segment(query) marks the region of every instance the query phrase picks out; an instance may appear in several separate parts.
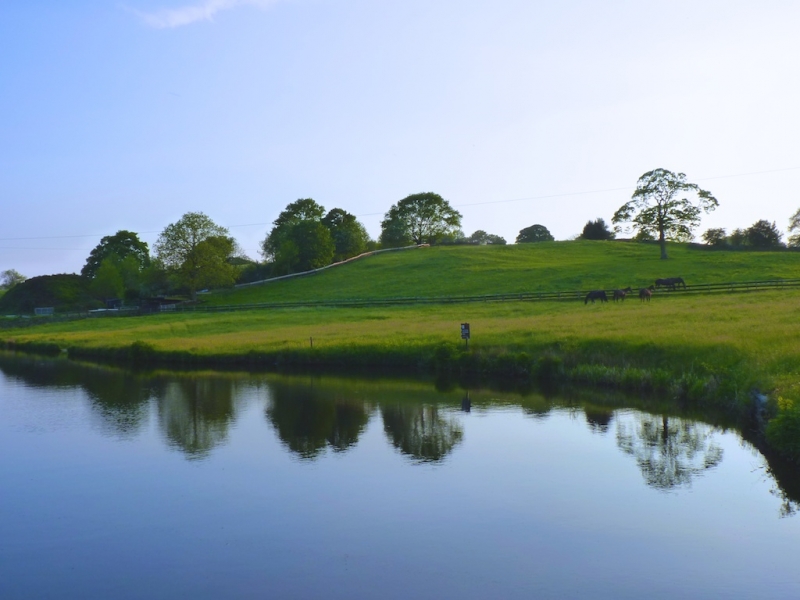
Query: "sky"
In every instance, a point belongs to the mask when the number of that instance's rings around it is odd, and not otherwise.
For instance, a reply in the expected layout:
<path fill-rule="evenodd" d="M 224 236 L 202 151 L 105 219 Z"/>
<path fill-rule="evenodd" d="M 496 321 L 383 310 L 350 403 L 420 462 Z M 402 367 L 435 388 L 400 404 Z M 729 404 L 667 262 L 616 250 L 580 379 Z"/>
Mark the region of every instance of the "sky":
<path fill-rule="evenodd" d="M 295 199 L 312 197 L 327 209 L 338 207 L 357 215 L 374 239 L 390 206 L 411 193 L 437 192 L 461 212 L 465 234 L 481 229 L 513 242 L 520 229 L 539 223 L 560 240 L 576 236 L 589 219 L 609 219 L 631 196 L 640 175 L 657 167 L 679 172 L 717 197 L 720 208 L 703 218 L 697 237 L 708 227 L 744 228 L 764 218 L 785 232 L 789 218 L 800 206 L 800 101 L 800 3 L 793 0 L 550 1 L 524 0 L 34 0 L 0 0 L 0 271 L 12 268 L 28 276 L 78 272 L 100 238 L 126 228 L 152 246 L 161 231 L 187 212 L 203 212 L 230 231 L 250 258 L 259 259 L 259 246 L 279 212 Z"/>

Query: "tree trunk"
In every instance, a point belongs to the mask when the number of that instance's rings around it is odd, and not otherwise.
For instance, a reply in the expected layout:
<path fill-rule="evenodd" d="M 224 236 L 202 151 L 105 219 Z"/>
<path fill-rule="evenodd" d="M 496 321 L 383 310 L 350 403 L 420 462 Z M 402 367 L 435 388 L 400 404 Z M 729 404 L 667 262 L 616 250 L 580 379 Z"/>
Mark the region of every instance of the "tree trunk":
<path fill-rule="evenodd" d="M 661 254 L 660 258 L 663 260 L 669 259 L 668 258 L 666 247 L 666 242 L 665 235 L 663 229 L 659 229 L 659 242 Z"/>

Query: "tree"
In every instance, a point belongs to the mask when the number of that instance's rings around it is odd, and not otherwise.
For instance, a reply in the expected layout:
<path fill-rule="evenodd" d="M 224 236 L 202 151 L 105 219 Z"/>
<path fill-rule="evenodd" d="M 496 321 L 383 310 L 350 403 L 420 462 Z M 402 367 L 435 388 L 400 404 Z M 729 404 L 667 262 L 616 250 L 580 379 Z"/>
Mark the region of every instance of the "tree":
<path fill-rule="evenodd" d="M 160 235 L 155 245 L 157 258 L 164 267 L 180 284 L 188 290 L 192 299 L 196 299 L 197 290 L 204 287 L 229 285 L 235 281 L 236 270 L 229 262 L 229 258 L 234 254 L 235 244 L 233 238 L 229 237 L 227 229 L 215 224 L 209 217 L 202 213 L 188 212 L 176 223 L 168 225 Z"/>
<path fill-rule="evenodd" d="M 13 269 L 8 269 L 0 273 L 0 289 L 5 290 L 9 290 L 18 284 L 23 282 L 28 278 Z"/>
<path fill-rule="evenodd" d="M 477 230 L 466 239 L 467 243 L 478 245 L 506 245 L 507 243 L 505 239 L 497 235 L 489 234 L 483 230 Z"/>
<path fill-rule="evenodd" d="M 520 231 L 516 239 L 516 243 L 532 243 L 539 242 L 554 241 L 554 237 L 545 226 L 538 224 L 533 225 L 521 230 Z"/>
<path fill-rule="evenodd" d="M 137 233 L 121 230 L 112 236 L 104 236 L 100 242 L 91 252 L 84 266 L 81 271 L 81 275 L 90 279 L 94 277 L 102 262 L 107 258 L 114 255 L 121 259 L 133 255 L 142 270 L 150 265 L 150 258 L 148 244 L 139 240 Z"/>
<path fill-rule="evenodd" d="M 311 221 L 320 222 L 325 214 L 325 208 L 309 197 L 289 204 L 273 222 L 273 228 L 262 243 L 262 253 L 265 258 L 274 259 L 286 233 L 295 224 L 302 221 Z"/>
<path fill-rule="evenodd" d="M 612 240 L 615 236 L 614 232 L 610 230 L 602 218 L 599 218 L 594 221 L 588 221 L 584 227 L 579 239 L 592 240 Z"/>
<path fill-rule="evenodd" d="M 430 192 L 410 195 L 391 207 L 381 224 L 382 229 L 380 240 L 384 247 L 395 247 L 412 244 L 437 243 L 443 238 L 449 236 L 455 236 L 460 229 L 461 223 L 461 214 L 450 206 L 449 202 L 443 199 L 440 195 Z"/>
<path fill-rule="evenodd" d="M 747 235 L 746 231 L 740 228 L 736 228 L 730 235 L 727 239 L 729 244 L 734 247 L 739 247 L 747 245 Z"/>
<path fill-rule="evenodd" d="M 703 241 L 710 246 L 724 246 L 726 243 L 727 234 L 725 228 L 709 228 L 702 236 Z"/>
<path fill-rule="evenodd" d="M 777 248 L 783 247 L 781 232 L 777 228 L 775 222 L 771 223 L 765 220 L 759 220 L 750 227 L 745 230 L 745 233 L 748 245 L 754 248 L 764 249 Z"/>
<path fill-rule="evenodd" d="M 366 230 L 362 224 L 358 222 L 355 216 L 339 208 L 334 208 L 322 219 L 322 223 L 330 232 L 335 247 L 333 260 L 338 262 L 365 252 L 370 239 Z"/>
<path fill-rule="evenodd" d="M 119 298 L 124 294 L 125 288 L 123 278 L 115 262 L 112 257 L 108 257 L 101 263 L 89 285 L 90 289 L 95 296 L 102 299 Z"/>
<path fill-rule="evenodd" d="M 718 201 L 711 193 L 692 183 L 686 182 L 686 174 L 673 172 L 663 169 L 656 169 L 642 175 L 639 179 L 631 200 L 618 209 L 612 219 L 618 233 L 622 230 L 620 223 L 631 223 L 634 230 L 658 236 L 662 259 L 667 259 L 666 243 L 667 239 L 681 241 L 692 240 L 692 230 L 699 225 L 701 212 L 710 212 L 718 206 Z M 689 194 L 695 197 L 694 202 L 680 195 Z"/>
<path fill-rule="evenodd" d="M 326 226 L 319 221 L 305 220 L 293 224 L 285 228 L 281 235 L 281 241 L 274 256 L 274 262 L 277 272 L 284 273 L 301 272 L 319 268 L 330 264 L 334 256 L 335 248 L 334 242 L 330 232 Z"/>
<path fill-rule="evenodd" d="M 800 246 L 800 208 L 790 217 L 789 229 L 788 230 L 792 235 L 788 238 L 788 242 L 789 246 L 795 248 Z"/>

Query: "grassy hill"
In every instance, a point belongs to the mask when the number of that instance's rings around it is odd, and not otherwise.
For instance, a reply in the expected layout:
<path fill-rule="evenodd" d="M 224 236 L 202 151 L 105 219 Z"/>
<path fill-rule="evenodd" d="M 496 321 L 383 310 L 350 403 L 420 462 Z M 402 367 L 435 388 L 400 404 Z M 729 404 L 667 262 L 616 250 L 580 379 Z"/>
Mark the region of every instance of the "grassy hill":
<path fill-rule="evenodd" d="M 717 251 L 678 244 L 669 245 L 670 259 L 662 262 L 656 245 L 626 242 L 569 241 L 501 246 L 442 246 L 375 255 L 310 276 L 215 292 L 204 296 L 203 301 L 210 305 L 229 305 L 295 301 L 409 297 L 424 297 L 583 290 L 649 286 L 656 278 L 680 276 L 690 284 L 790 278 L 800 278 L 800 252 L 763 252 Z"/>

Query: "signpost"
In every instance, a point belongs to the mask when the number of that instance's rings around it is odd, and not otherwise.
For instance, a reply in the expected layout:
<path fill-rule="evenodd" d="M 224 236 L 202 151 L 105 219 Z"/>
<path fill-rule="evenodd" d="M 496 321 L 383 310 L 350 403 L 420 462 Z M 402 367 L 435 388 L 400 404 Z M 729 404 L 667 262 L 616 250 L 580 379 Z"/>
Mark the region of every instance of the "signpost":
<path fill-rule="evenodd" d="M 461 338 L 465 340 L 466 348 L 468 349 L 469 342 L 470 336 L 470 327 L 469 323 L 461 323 Z"/>

